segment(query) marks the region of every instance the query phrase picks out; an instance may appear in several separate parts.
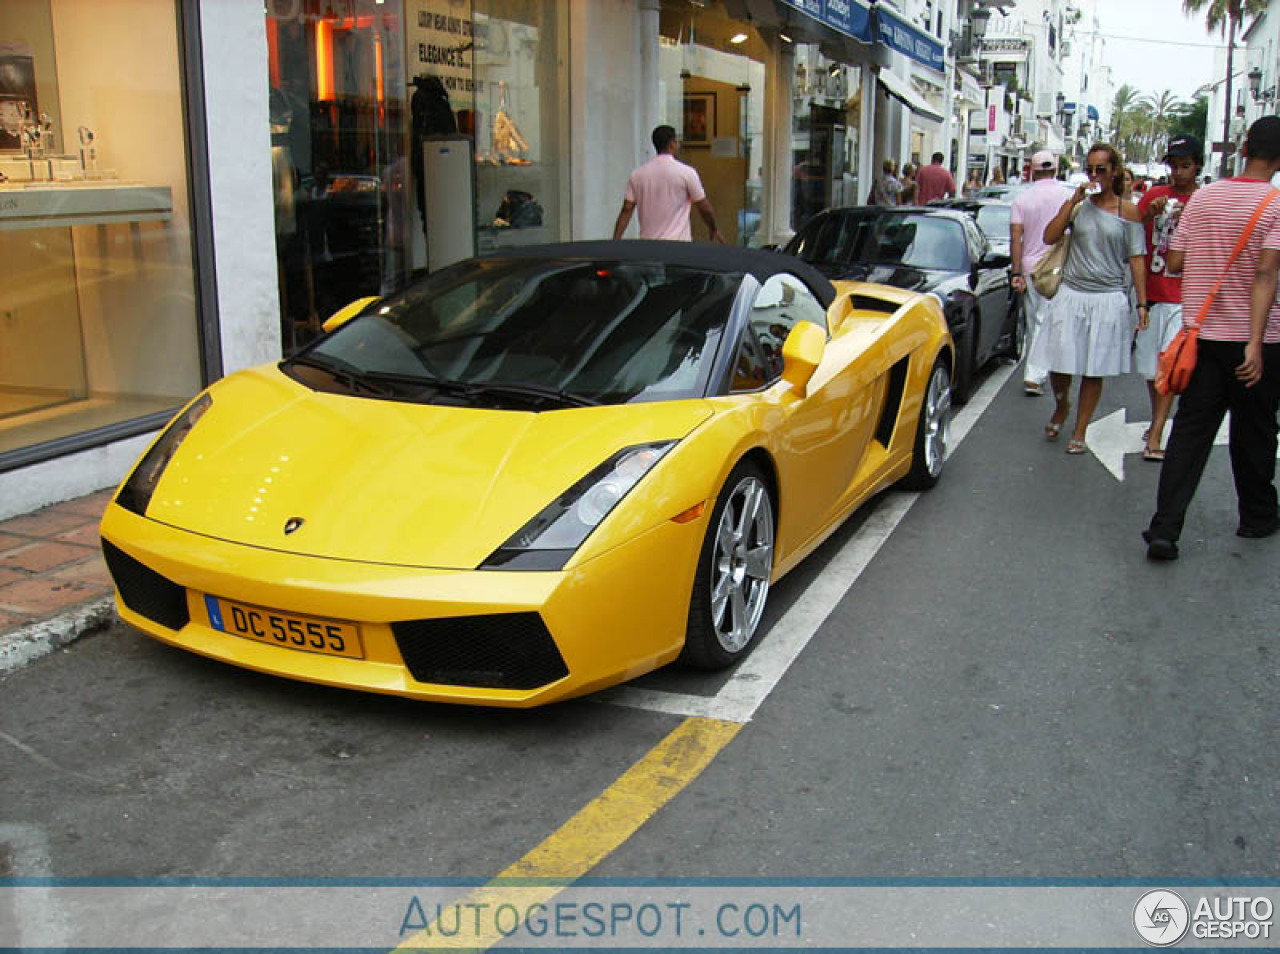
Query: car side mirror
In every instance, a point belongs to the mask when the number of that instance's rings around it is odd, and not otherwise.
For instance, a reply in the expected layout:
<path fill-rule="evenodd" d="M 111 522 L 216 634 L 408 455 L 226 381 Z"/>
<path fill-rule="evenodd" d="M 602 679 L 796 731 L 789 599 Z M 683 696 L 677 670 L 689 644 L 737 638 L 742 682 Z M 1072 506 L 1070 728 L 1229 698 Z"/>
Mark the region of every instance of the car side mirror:
<path fill-rule="evenodd" d="M 1011 263 L 1011 257 L 1009 254 L 993 252 L 986 252 L 979 261 L 979 268 L 986 269 L 996 269 L 1009 267 Z"/>
<path fill-rule="evenodd" d="M 352 301 L 335 312 L 321 324 L 322 330 L 326 333 L 332 332 L 362 312 L 370 304 L 378 300 L 378 296 L 369 296 Z"/>
<path fill-rule="evenodd" d="M 783 345 L 783 368 L 782 377 L 790 386 L 797 398 L 806 396 L 808 386 L 825 352 L 826 334 L 822 328 L 808 321 L 800 321 L 792 328 Z"/>

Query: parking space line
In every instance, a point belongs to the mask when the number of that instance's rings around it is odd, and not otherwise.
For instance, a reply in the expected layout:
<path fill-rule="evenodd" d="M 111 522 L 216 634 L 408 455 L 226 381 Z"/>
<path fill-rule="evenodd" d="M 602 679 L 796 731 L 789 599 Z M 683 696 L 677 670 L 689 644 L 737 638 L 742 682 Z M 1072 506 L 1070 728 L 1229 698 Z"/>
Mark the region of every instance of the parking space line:
<path fill-rule="evenodd" d="M 504 870 L 495 880 L 456 902 L 470 911 L 473 905 L 488 905 L 478 910 L 491 910 L 518 901 L 520 911 L 550 900 L 615 850 L 661 808 L 694 780 L 742 728 L 740 723 L 701 718 L 687 718 L 605 790 L 516 863 Z M 491 921 L 480 936 L 471 932 L 455 932 L 453 937 L 430 925 L 402 942 L 396 951 L 451 948 L 485 950 L 505 938 Z M 537 879 L 564 879 L 560 884 L 536 884 Z M 533 879 L 534 884 L 519 884 L 520 879 Z"/>
<path fill-rule="evenodd" d="M 594 701 L 671 714 L 705 717 L 740 723 L 748 722 L 835 607 L 855 582 L 918 498 L 919 493 L 900 493 L 883 499 L 866 521 L 797 598 L 760 643 L 714 696 L 702 696 L 622 685 L 593 695 Z M 1018 365 L 1006 364 L 993 370 L 965 407 L 953 414 L 951 441 L 948 456 L 955 451 Z"/>

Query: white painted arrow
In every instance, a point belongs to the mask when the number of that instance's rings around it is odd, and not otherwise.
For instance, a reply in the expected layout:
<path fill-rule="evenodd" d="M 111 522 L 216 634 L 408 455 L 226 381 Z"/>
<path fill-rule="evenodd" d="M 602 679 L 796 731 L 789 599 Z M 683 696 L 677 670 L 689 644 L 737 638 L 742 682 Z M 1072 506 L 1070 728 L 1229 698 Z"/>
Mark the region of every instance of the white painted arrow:
<path fill-rule="evenodd" d="M 1087 445 L 1096 458 L 1120 481 L 1125 480 L 1124 457 L 1129 454 L 1139 454 L 1146 445 L 1142 435 L 1151 426 L 1149 421 L 1126 422 L 1126 410 L 1122 408 L 1105 417 L 1090 424 L 1086 431 Z M 1214 445 L 1226 445 L 1228 441 L 1229 413 L 1224 419 L 1213 441 Z M 1165 433 L 1160 446 L 1165 446 L 1172 421 L 1166 423 Z M 1277 456 L 1280 460 L 1280 449 Z"/>

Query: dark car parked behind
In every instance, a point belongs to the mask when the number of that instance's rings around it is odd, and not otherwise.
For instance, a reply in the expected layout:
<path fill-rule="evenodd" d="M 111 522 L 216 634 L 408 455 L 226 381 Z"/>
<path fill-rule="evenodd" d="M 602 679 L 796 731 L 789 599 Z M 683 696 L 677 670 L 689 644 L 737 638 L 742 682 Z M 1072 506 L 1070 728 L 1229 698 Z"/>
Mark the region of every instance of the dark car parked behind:
<path fill-rule="evenodd" d="M 979 228 L 990 243 L 992 251 L 1009 254 L 1011 241 L 1010 228 L 1012 202 L 1004 199 L 968 199 L 960 198 L 939 200 L 929 203 L 929 208 L 948 208 L 963 211 L 973 216 Z"/>
<path fill-rule="evenodd" d="M 953 399 L 962 404 L 970 396 L 977 370 L 997 356 L 1016 356 L 1020 345 L 1018 311 L 1010 282 L 1008 253 L 995 252 L 969 213 L 943 208 L 913 208 L 857 207 L 827 210 L 808 220 L 783 250 L 815 266 L 830 278 L 876 282 L 936 295 L 941 302 L 955 342 L 957 355 Z"/>

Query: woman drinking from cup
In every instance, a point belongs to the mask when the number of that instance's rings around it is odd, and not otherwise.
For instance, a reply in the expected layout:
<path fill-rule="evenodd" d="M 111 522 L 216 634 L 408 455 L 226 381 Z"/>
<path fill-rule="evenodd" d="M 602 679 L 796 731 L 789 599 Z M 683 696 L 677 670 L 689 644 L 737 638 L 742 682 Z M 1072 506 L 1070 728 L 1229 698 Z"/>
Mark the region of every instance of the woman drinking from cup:
<path fill-rule="evenodd" d="M 1043 433 L 1048 441 L 1057 440 L 1071 410 L 1070 389 L 1073 375 L 1080 375 L 1075 425 L 1066 449 L 1069 454 L 1085 454 L 1086 432 L 1101 395 L 1103 378 L 1127 373 L 1130 368 L 1130 348 L 1134 331 L 1128 291 L 1132 280 L 1137 302 L 1145 302 L 1145 239 L 1139 211 L 1123 194 L 1122 163 L 1116 150 L 1108 144 L 1094 144 L 1087 156 L 1088 181 L 1081 184 L 1045 228 L 1044 242 L 1054 244 L 1071 228 L 1072 238 L 1059 289 L 1046 312 L 1042 332 L 1035 338 L 1029 363 L 1048 368 L 1057 406 Z M 1138 328 L 1146 328 L 1148 314 L 1144 303 L 1137 307 Z"/>

